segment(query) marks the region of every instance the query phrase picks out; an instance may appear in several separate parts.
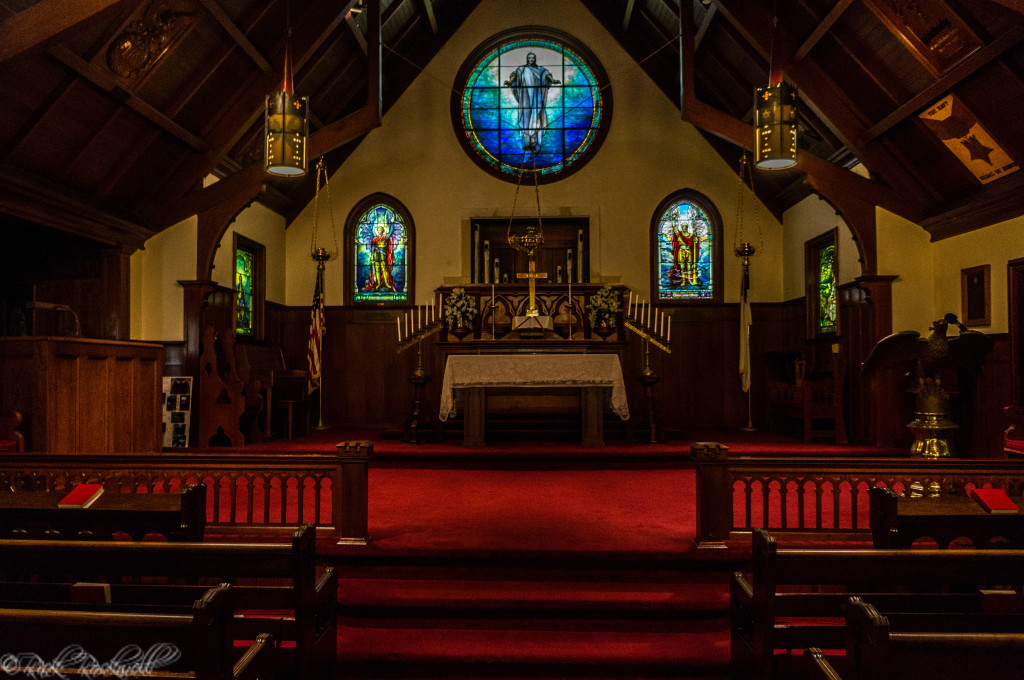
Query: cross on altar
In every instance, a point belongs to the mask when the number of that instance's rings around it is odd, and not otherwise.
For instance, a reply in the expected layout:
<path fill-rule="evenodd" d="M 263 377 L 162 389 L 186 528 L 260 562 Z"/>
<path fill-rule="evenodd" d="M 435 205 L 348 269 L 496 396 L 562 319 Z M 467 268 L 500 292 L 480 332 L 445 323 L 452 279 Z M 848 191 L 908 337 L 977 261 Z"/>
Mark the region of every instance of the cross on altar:
<path fill-rule="evenodd" d="M 528 279 L 529 293 L 529 301 L 528 308 L 526 312 L 526 317 L 535 317 L 539 316 L 539 311 L 536 302 L 536 280 L 540 278 L 547 278 L 547 273 L 539 273 L 535 271 L 535 261 L 533 257 L 529 258 L 529 272 L 525 273 L 517 273 L 517 279 Z"/>

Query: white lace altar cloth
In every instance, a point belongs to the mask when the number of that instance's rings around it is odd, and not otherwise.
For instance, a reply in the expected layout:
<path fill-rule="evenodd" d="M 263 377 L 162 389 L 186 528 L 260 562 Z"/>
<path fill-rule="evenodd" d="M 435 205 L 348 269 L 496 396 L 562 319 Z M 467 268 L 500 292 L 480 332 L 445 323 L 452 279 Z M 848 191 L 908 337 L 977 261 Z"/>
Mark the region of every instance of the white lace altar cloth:
<path fill-rule="evenodd" d="M 458 388 L 511 386 L 536 387 L 611 386 L 610 406 L 622 420 L 629 420 L 629 410 L 619 357 L 615 354 L 558 354 L 512 354 L 450 355 L 447 360 L 443 379 L 439 418 L 443 421 L 457 413 L 454 392 Z"/>

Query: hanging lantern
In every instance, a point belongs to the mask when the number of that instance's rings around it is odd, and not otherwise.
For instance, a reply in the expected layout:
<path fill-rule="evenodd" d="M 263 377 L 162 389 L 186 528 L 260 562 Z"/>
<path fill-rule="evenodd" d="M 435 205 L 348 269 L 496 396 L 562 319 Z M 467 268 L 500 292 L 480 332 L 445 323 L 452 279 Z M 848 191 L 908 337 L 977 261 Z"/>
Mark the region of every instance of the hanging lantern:
<path fill-rule="evenodd" d="M 308 135 L 308 97 L 301 97 L 294 95 L 289 51 L 286 45 L 285 58 L 284 77 L 281 90 L 269 94 L 266 99 L 265 122 L 265 170 L 269 173 L 282 176 L 300 176 L 306 174 L 307 160 L 306 146 Z"/>
<path fill-rule="evenodd" d="M 784 82 L 755 90 L 755 166 L 761 169 L 783 169 L 793 167 L 797 161 L 797 135 L 796 90 Z"/>

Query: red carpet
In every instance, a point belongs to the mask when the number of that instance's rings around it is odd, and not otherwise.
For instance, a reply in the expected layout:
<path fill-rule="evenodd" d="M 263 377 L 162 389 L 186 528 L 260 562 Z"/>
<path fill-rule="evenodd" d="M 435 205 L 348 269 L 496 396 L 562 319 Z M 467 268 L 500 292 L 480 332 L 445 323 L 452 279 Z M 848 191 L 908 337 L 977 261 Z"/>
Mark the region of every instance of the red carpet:
<path fill-rule="evenodd" d="M 803 443 L 766 434 L 731 431 L 691 433 L 688 439 L 652 445 L 612 441 L 600 450 L 567 444 L 497 442 L 481 450 L 464 448 L 457 442 L 414 445 L 382 437 L 380 432 L 324 431 L 290 442 L 274 441 L 248 450 L 329 451 L 340 441 L 367 439 L 375 443 L 369 478 L 369 527 L 373 540 L 369 546 L 338 546 L 322 541 L 323 559 L 339 568 L 339 657 L 345 678 L 683 678 L 724 680 L 729 677 L 728 573 L 745 565 L 748 549 L 696 552 L 691 543 L 695 530 L 695 473 L 689 457 L 689 441 L 716 441 L 729 446 L 731 455 L 882 455 L 872 448 Z"/>

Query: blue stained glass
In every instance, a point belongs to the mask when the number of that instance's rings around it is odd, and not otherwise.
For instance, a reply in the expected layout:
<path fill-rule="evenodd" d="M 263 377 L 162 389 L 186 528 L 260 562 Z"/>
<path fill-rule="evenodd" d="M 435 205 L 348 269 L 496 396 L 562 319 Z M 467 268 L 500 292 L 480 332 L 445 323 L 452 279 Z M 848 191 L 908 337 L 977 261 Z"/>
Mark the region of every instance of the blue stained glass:
<path fill-rule="evenodd" d="M 495 111 L 495 117 L 500 105 L 500 91 L 496 88 L 482 88 L 478 87 L 473 90 L 471 96 L 470 110 L 474 113 L 474 117 L 479 117 L 479 120 L 486 120 L 486 112 Z"/>
<path fill-rule="evenodd" d="M 469 148 L 486 164 L 515 177 L 525 174 L 554 175 L 582 157 L 597 138 L 598 127 L 602 122 L 602 101 L 595 73 L 578 54 L 553 40 L 541 39 L 520 39 L 507 42 L 490 51 L 470 70 L 461 93 L 461 126 L 465 133 Z"/>
<path fill-rule="evenodd" d="M 378 204 L 365 211 L 358 221 L 355 229 L 354 258 L 355 262 L 354 301 L 359 302 L 384 302 L 407 301 L 407 250 L 408 234 L 404 220 L 396 211 L 384 204 Z"/>
<path fill-rule="evenodd" d="M 660 217 L 657 231 L 658 273 L 658 300 L 712 299 L 713 295 L 712 258 L 714 234 L 707 216 L 699 207 L 686 201 L 681 201 L 670 206 Z"/>

